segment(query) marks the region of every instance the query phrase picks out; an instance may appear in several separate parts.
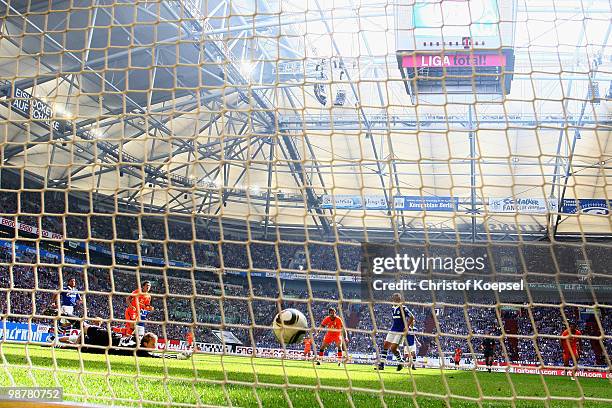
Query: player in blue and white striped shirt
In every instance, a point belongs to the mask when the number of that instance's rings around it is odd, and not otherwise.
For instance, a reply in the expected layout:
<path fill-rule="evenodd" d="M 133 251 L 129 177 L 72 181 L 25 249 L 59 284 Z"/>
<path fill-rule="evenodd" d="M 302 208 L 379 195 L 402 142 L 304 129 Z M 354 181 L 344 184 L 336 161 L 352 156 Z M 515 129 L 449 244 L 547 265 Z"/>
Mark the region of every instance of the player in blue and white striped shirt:
<path fill-rule="evenodd" d="M 383 370 L 387 359 L 389 350 L 398 359 L 399 363 L 396 370 L 399 371 L 403 368 L 403 363 L 404 361 L 400 352 L 398 349 L 400 344 L 403 342 L 404 337 L 414 324 L 414 316 L 407 306 L 403 305 L 401 295 L 400 293 L 396 293 L 392 295 L 393 306 L 392 313 L 393 322 L 384 342 L 379 363 L 376 368 L 379 370 Z M 414 344 L 414 334 L 409 334 L 413 342 Z"/>
<path fill-rule="evenodd" d="M 68 280 L 67 284 L 59 295 L 59 307 L 61 314 L 65 315 L 74 316 L 74 309 L 81 303 L 82 299 L 81 295 L 76 287 L 76 280 L 73 276 Z"/>
<path fill-rule="evenodd" d="M 56 298 L 56 302 L 61 317 L 60 320 L 61 329 L 69 331 L 77 321 L 72 321 L 66 318 L 75 317 L 75 308 L 82 303 L 82 297 L 76 286 L 76 279 L 72 277 L 68 279 L 67 284 Z"/>

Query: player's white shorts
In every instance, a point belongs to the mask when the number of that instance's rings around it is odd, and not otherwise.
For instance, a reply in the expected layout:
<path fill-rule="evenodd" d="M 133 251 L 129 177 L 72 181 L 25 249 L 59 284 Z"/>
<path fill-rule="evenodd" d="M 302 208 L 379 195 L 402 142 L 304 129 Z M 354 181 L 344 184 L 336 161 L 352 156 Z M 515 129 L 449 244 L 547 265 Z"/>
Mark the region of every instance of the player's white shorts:
<path fill-rule="evenodd" d="M 73 315 L 74 310 L 74 306 L 61 305 L 60 308 L 61 315 Z M 69 320 L 64 317 L 60 318 L 60 323 L 64 325 L 65 324 L 69 323 Z"/>
<path fill-rule="evenodd" d="M 406 349 L 408 353 L 416 353 L 416 339 L 414 334 L 408 334 L 406 337 Z"/>
<path fill-rule="evenodd" d="M 414 345 L 406 345 L 404 348 L 404 352 L 405 354 L 409 354 L 416 353 L 416 344 L 412 344 Z"/>
<path fill-rule="evenodd" d="M 74 306 L 65 305 L 61 305 L 60 308 L 61 314 L 68 315 L 73 315 L 74 310 Z"/>
<path fill-rule="evenodd" d="M 402 343 L 404 335 L 402 332 L 389 332 L 386 337 L 384 341 L 394 344 L 398 344 L 398 345 Z"/>

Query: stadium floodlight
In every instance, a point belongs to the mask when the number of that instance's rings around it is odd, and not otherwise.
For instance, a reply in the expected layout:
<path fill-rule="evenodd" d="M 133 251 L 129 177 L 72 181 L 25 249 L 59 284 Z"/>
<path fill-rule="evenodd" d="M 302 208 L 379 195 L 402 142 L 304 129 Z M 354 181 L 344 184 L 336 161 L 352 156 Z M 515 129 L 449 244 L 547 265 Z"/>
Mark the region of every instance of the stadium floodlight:
<path fill-rule="evenodd" d="M 99 128 L 90 128 L 92 129 L 88 129 L 89 134 L 96 138 L 102 138 L 104 135 L 104 130 Z"/>
<path fill-rule="evenodd" d="M 250 61 L 242 61 L 240 64 L 240 70 L 244 77 L 248 79 L 250 78 L 253 71 L 256 65 L 254 62 Z"/>
<path fill-rule="evenodd" d="M 54 104 L 53 105 L 53 110 L 55 115 L 59 118 L 67 120 L 72 120 L 75 118 L 75 114 L 68 110 L 64 104 L 56 103 Z"/>
<path fill-rule="evenodd" d="M 477 0 L 271 1 L 224 0 L 70 1 L 0 1 L 0 406 L 51 406 L 230 407 L 432 407 L 592 408 L 612 406 L 612 191 L 609 172 L 612 159 L 612 93 L 609 0 Z"/>

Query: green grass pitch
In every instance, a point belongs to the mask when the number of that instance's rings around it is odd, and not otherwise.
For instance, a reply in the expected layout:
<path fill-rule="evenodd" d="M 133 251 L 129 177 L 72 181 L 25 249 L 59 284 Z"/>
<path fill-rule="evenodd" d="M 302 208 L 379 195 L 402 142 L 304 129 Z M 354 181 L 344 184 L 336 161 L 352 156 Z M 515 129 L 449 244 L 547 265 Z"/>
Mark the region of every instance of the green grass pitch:
<path fill-rule="evenodd" d="M 218 406 L 262 407 L 382 407 L 511 407 L 603 407 L 608 405 L 595 399 L 612 399 L 612 388 L 609 380 L 595 379 L 579 379 L 575 382 L 566 377 L 543 377 L 532 375 L 425 369 L 397 372 L 391 366 L 381 373 L 374 371 L 372 366 L 352 364 L 342 368 L 331 362 L 315 367 L 311 362 L 297 361 L 286 361 L 229 356 L 196 355 L 193 359 L 184 361 L 97 355 L 81 354 L 74 350 L 44 348 L 37 346 L 10 345 L 0 343 L 0 386 L 18 385 L 23 386 L 62 386 L 66 400 L 108 405 L 112 402 L 120 406 L 174 407 L 182 404 Z M 480 404 L 472 399 L 483 396 Z M 535 397 L 543 400 L 530 400 L 525 397 Z"/>

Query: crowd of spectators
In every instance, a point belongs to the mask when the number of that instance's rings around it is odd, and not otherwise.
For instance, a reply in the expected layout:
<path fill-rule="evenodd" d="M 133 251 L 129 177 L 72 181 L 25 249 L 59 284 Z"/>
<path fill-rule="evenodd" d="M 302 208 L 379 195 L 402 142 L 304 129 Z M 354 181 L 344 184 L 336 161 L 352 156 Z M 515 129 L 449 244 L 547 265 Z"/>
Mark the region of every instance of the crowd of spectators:
<path fill-rule="evenodd" d="M 193 265 L 244 269 L 249 268 L 271 270 L 289 267 L 296 252 L 309 254 L 310 269 L 339 270 L 357 270 L 359 263 L 359 245 L 324 245 L 302 242 L 289 242 L 281 244 L 252 239 L 245 242 L 243 238 L 229 234 L 222 234 L 209 228 L 195 227 L 192 219 L 175 217 L 171 219 L 160 214 L 114 214 L 103 208 L 89 209 L 83 203 L 75 200 L 66 200 L 65 194 L 57 192 L 40 192 L 24 191 L 18 192 L 0 191 L 0 216 L 9 218 L 17 222 L 62 235 L 66 241 L 88 242 L 92 248 L 97 247 L 117 253 L 132 254 L 182 262 Z M 31 238 L 29 234 L 17 230 L 18 237 Z M 307 268 L 308 261 L 304 259 L 303 268 Z M 117 257 L 117 263 L 126 261 Z"/>
<path fill-rule="evenodd" d="M 205 273 L 189 276 L 182 270 L 125 270 L 108 268 L 62 267 L 44 259 L 39 264 L 35 259 L 21 256 L 16 264 L 6 251 L 0 251 L 0 313 L 2 317 L 17 321 L 27 321 L 32 315 L 37 323 L 53 325 L 53 320 L 42 315 L 54 301 L 60 286 L 60 276 L 65 283 L 71 277 L 76 277 L 78 288 L 84 292 L 84 305 L 77 309 L 76 314 L 86 319 L 101 318 L 122 326 L 127 294 L 138 286 L 137 273 L 141 281 L 151 280 L 154 311 L 150 316 L 147 328 L 164 338 L 184 340 L 188 331 L 194 330 L 196 341 L 219 343 L 218 338 L 213 335 L 213 330 L 229 330 L 245 344 L 260 347 L 280 347 L 270 328 L 273 317 L 281 310 L 288 307 L 298 308 L 306 315 L 311 327 L 317 328 L 330 307 L 335 307 L 343 317 L 349 330 L 349 351 L 353 353 L 376 353 L 391 323 L 391 303 L 361 303 L 357 288 L 343 290 L 341 300 L 336 286 L 314 290 L 305 286 L 280 286 L 276 279 L 246 279 L 240 275 Z M 447 357 L 459 346 L 468 357 L 472 352 L 480 353 L 481 336 L 487 332 L 500 337 L 504 321 L 494 304 L 482 304 L 475 306 L 436 307 L 411 306 L 416 322 L 415 331 L 419 333 L 420 355 L 432 358 Z M 533 336 L 519 339 L 515 352 L 508 341 L 498 340 L 498 356 L 501 361 L 542 362 L 546 364 L 561 364 L 561 352 L 558 337 L 565 327 L 565 321 L 581 321 L 576 308 L 532 307 L 513 314 L 518 323 L 518 335 Z M 582 364 L 596 364 L 589 340 L 582 341 Z M 612 331 L 612 320 L 607 309 L 602 309 L 602 332 L 609 336 Z M 603 349 L 612 354 L 612 342 L 607 338 Z M 313 333 L 317 344 L 322 339 Z M 301 348 L 300 344 L 289 347 Z"/>
<path fill-rule="evenodd" d="M 155 213 L 132 213 L 91 206 L 91 202 L 77 199 L 63 192 L 22 190 L 18 191 L 2 190 L 0 194 L 0 216 L 62 235 L 65 249 L 68 253 L 72 247 L 66 243 L 88 243 L 89 256 L 95 258 L 97 247 L 117 253 L 158 258 L 162 261 L 177 261 L 200 267 L 217 267 L 274 271 L 291 268 L 295 270 L 359 271 L 362 251 L 357 243 L 309 240 L 295 241 L 272 241 L 251 233 L 240 235 L 226 233 L 214 222 L 196 221 L 192 218 L 175 214 L 171 216 Z M 560 273 L 564 283 L 585 278 L 575 271 L 592 271 L 602 283 L 606 269 L 612 262 L 612 255 L 607 246 L 570 244 L 551 246 L 545 243 L 530 243 L 529 245 L 515 246 L 503 245 L 477 248 L 428 245 L 427 256 L 473 256 L 489 256 L 493 265 L 486 265 L 486 273 L 519 274 L 526 270 L 530 273 L 547 275 Z M 115 256 L 114 263 L 129 266 L 135 262 Z M 25 231 L 16 231 L 18 238 L 33 238 Z M 413 255 L 421 256 L 424 250 L 422 246 L 415 246 Z M 4 228 L 1 232 L 5 235 L 11 232 Z"/>
<path fill-rule="evenodd" d="M 66 283 L 68 275 L 77 277 L 79 288 L 85 292 L 85 306 L 78 310 L 79 315 L 88 318 L 100 317 L 121 324 L 128 294 L 138 286 L 138 278 L 153 281 L 153 303 L 155 310 L 150 316 L 149 329 L 166 338 L 183 339 L 189 330 L 194 330 L 197 341 L 218 342 L 211 330 L 230 330 L 245 344 L 267 347 L 279 347 L 270 329 L 271 320 L 282 308 L 295 307 L 305 312 L 312 327 L 317 327 L 331 305 L 339 310 L 350 328 L 349 351 L 363 353 L 376 352 L 390 324 L 390 305 L 381 303 L 370 305 L 359 302 L 359 290 L 345 291 L 340 301 L 337 287 L 331 284 L 326 290 L 280 286 L 278 279 L 244 278 L 251 272 L 263 271 L 276 273 L 290 268 L 294 271 L 357 271 L 361 260 L 360 247 L 354 243 L 296 242 L 275 242 L 220 233 L 196 223 L 190 218 L 178 219 L 156 214 L 111 213 L 102 209 L 92 209 L 75 200 L 68 201 L 65 194 L 56 192 L 0 191 L 0 216 L 62 235 L 66 241 L 88 242 L 117 252 L 184 262 L 196 268 L 178 270 L 123 264 L 116 259 L 117 268 L 70 267 L 54 265 L 54 260 L 38 260 L 23 254 L 16 260 L 4 249 L 0 250 L 0 311 L 5 319 L 24 320 L 33 315 L 40 316 L 52 304 L 59 289 L 60 275 Z M 493 304 L 488 307 L 413 308 L 422 344 L 421 354 L 428 357 L 437 357 L 460 347 L 465 353 L 478 352 L 482 334 L 489 329 L 500 335 L 503 325 Z M 539 336 L 520 339 L 513 345 L 506 338 L 499 348 L 513 360 L 560 363 L 561 354 L 558 338 Z M 559 307 L 532 307 L 529 312 L 515 316 L 518 335 L 531 336 L 535 333 L 557 336 L 564 330 L 564 318 Z M 573 262 L 573 251 L 532 251 L 533 256 L 526 258 L 508 253 L 501 257 L 501 272 L 511 271 L 511 259 L 523 259 L 528 268 L 545 272 L 547 266 L 553 272 L 560 264 Z M 601 330 L 612 335 L 612 320 L 604 307 Z M 589 342 L 584 341 L 584 362 L 594 363 Z M 593 256 L 595 271 L 610 255 L 603 252 L 601 256 Z M 12 238 L 33 238 L 22 231 L 14 231 Z M 605 338 L 604 348 L 609 354 L 612 349 L 610 338 Z M 48 318 L 36 317 L 40 323 L 53 323 Z M 202 266 L 220 273 L 201 272 Z M 557 257 L 557 263 L 547 260 L 551 256 Z M 521 268 L 520 262 L 513 267 Z"/>

